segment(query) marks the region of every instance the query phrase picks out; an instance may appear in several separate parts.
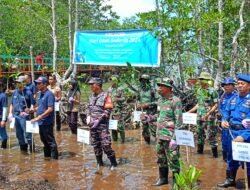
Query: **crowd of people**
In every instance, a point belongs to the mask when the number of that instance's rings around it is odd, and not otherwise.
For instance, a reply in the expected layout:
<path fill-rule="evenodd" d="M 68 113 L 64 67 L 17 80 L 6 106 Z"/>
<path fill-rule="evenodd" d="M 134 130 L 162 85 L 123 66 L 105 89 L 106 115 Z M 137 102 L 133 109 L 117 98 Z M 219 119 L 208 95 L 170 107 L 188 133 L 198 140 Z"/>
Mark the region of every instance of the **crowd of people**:
<path fill-rule="evenodd" d="M 15 80 L 16 88 L 11 94 L 10 106 L 8 110 L 8 99 L 4 89 L 4 85 L 0 80 L 0 110 L 1 120 L 0 135 L 3 149 L 7 149 L 7 140 L 6 123 L 8 119 L 10 123 L 15 119 L 16 136 L 22 152 L 33 152 L 35 148 L 31 133 L 26 133 L 26 121 L 38 122 L 40 138 L 44 146 L 44 157 L 47 159 L 58 159 L 58 150 L 56 140 L 53 132 L 54 122 L 57 131 L 61 131 L 61 120 L 60 111 L 56 110 L 54 105 L 65 99 L 68 103 L 67 110 L 68 124 L 72 134 L 77 134 L 77 124 L 81 93 L 77 80 L 71 78 L 70 87 L 66 96 L 62 96 L 61 86 L 56 83 L 56 79 L 53 75 L 48 77 L 40 76 L 32 84 L 32 79 L 29 73 L 20 76 Z M 209 73 L 203 71 L 198 78 L 198 82 L 193 90 L 197 98 L 197 104 L 186 112 L 193 113 L 197 113 L 197 126 L 194 126 L 197 139 L 197 154 L 203 154 L 206 137 L 211 147 L 211 152 L 214 158 L 218 158 L 218 135 L 221 130 L 221 139 L 223 160 L 227 162 L 226 175 L 226 180 L 217 186 L 225 188 L 236 185 L 236 178 L 237 170 L 241 163 L 233 159 L 232 154 L 232 141 L 250 143 L 250 75 L 246 74 L 238 74 L 237 81 L 229 77 L 225 78 L 221 84 L 223 91 L 221 94 L 211 86 L 209 81 L 213 80 Z M 168 177 L 170 169 L 173 173 L 173 181 L 175 184 L 175 176 L 180 172 L 180 168 L 179 157 L 180 159 L 179 147 L 176 142 L 175 129 L 185 128 L 182 122 L 182 118 L 183 108 L 182 101 L 174 91 L 174 82 L 168 78 L 162 78 L 157 82 L 158 90 L 152 85 L 149 75 L 145 74 L 140 76 L 140 87 L 137 89 L 131 88 L 137 95 L 138 99 L 136 100 L 135 109 L 142 111 L 141 118 L 142 135 L 146 144 L 152 144 L 151 139 L 155 139 L 157 159 L 157 163 L 159 168 L 159 179 L 152 185 L 159 186 L 169 183 Z M 117 141 L 120 136 L 120 143 L 126 143 L 125 138 L 126 112 L 124 104 L 125 98 L 123 91 L 118 85 L 119 75 L 113 75 L 110 79 L 111 85 L 107 92 L 102 89 L 103 82 L 101 78 L 93 77 L 88 82 L 92 93 L 87 104 L 86 112 L 87 116 L 86 122 L 90 130 L 90 142 L 93 147 L 98 167 L 103 166 L 103 153 L 106 154 L 110 161 L 112 170 L 117 166 L 116 155 L 112 147 L 111 141 Z M 110 119 L 118 120 L 118 125 L 117 130 L 111 130 L 111 135 L 108 128 Z M 247 170 L 248 180 L 250 177 L 250 163 L 247 163 Z"/>

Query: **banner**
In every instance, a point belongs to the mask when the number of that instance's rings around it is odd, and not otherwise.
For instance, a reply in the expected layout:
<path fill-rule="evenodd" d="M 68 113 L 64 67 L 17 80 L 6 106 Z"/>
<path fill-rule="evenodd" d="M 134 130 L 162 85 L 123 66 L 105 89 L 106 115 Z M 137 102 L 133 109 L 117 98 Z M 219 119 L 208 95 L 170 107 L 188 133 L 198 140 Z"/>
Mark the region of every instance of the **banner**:
<path fill-rule="evenodd" d="M 160 56 L 161 50 L 160 41 L 152 35 L 150 31 L 146 30 L 122 30 L 120 31 L 80 31 L 75 33 L 74 45 L 73 60 L 74 64 L 100 65 L 127 66 L 127 62 L 133 66 L 148 67 L 160 67 Z"/>

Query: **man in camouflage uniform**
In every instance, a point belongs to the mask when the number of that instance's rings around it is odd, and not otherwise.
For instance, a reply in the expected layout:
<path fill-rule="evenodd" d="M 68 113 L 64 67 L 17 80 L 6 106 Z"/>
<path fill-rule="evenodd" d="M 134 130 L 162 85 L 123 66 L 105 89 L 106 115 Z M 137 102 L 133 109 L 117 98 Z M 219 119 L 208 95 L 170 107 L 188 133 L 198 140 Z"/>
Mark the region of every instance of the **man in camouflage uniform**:
<path fill-rule="evenodd" d="M 87 108 L 87 123 L 90 128 L 91 144 L 92 145 L 93 145 L 96 158 L 98 166 L 103 166 L 103 162 L 102 158 L 103 152 L 106 154 L 109 159 L 111 163 L 111 169 L 112 169 L 117 166 L 116 157 L 115 158 L 115 153 L 112 149 L 111 144 L 111 139 L 108 127 L 108 125 L 110 114 L 112 110 L 113 105 L 108 104 L 107 97 L 108 99 L 108 97 L 107 93 L 103 92 L 102 85 L 102 80 L 99 78 L 94 77 L 90 79 L 89 83 L 93 94 L 90 96 L 89 101 Z"/>
<path fill-rule="evenodd" d="M 112 130 L 112 137 L 113 141 L 117 141 L 118 139 L 118 133 L 120 133 L 120 138 L 122 145 L 125 141 L 125 130 L 124 125 L 125 127 L 125 122 L 123 117 L 122 112 L 124 106 L 123 104 L 125 100 L 125 98 L 120 88 L 119 89 L 117 85 L 118 81 L 118 77 L 119 76 L 115 75 L 110 78 L 110 79 L 112 83 L 111 87 L 108 90 L 108 94 L 111 95 L 112 99 L 112 101 L 114 105 L 111 116 L 112 118 L 113 119 L 118 120 L 118 126 L 117 130 Z"/>
<path fill-rule="evenodd" d="M 137 109 L 142 111 L 145 112 L 147 113 L 145 114 L 155 114 L 157 110 L 157 107 L 155 103 L 155 92 L 150 83 L 150 76 L 146 74 L 143 74 L 140 78 L 141 90 L 140 88 L 139 95 L 139 104 L 137 105 Z M 143 129 L 142 134 L 146 143 L 149 144 L 150 144 L 150 133 L 155 137 L 156 128 L 151 124 L 147 121 L 142 121 Z"/>
<path fill-rule="evenodd" d="M 190 110 L 187 112 L 191 113 L 196 111 L 197 109 L 197 130 L 198 146 L 197 153 L 199 154 L 203 154 L 204 147 L 206 135 L 205 133 L 205 129 L 208 128 L 208 135 L 209 141 L 212 151 L 213 157 L 217 158 L 218 157 L 218 153 L 217 148 L 218 145 L 216 137 L 217 133 L 217 128 L 215 124 L 215 115 L 214 111 L 216 110 L 218 101 L 218 94 L 214 89 L 209 87 L 209 81 L 213 81 L 209 73 L 207 72 L 201 72 L 200 77 L 199 75 L 200 84 L 200 88 L 196 91 L 198 103 Z"/>
<path fill-rule="evenodd" d="M 153 185 L 160 186 L 168 183 L 168 179 L 169 167 L 173 172 L 173 179 L 175 173 L 179 173 L 180 168 L 179 161 L 179 148 L 176 143 L 175 139 L 174 130 L 181 127 L 182 121 L 182 106 L 181 102 L 179 98 L 173 95 L 172 88 L 173 83 L 172 79 L 167 81 L 163 81 L 156 84 L 159 86 L 159 94 L 162 96 L 158 103 L 158 107 L 160 108 L 160 113 L 153 115 L 142 115 L 141 118 L 144 121 L 157 121 L 157 134 L 156 132 L 157 139 L 157 143 L 156 147 L 158 158 L 159 169 L 159 173 L 160 179 Z M 173 181 L 175 182 L 175 178 Z"/>

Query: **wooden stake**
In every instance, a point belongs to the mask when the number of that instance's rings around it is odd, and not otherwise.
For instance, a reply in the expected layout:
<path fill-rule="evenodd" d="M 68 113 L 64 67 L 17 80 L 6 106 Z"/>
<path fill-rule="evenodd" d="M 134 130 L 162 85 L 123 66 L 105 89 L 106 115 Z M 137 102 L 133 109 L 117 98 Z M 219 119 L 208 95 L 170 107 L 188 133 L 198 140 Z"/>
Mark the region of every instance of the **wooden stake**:
<path fill-rule="evenodd" d="M 247 169 L 247 165 L 245 161 L 244 164 L 244 168 L 245 182 L 245 189 L 248 190 L 248 182 Z"/>

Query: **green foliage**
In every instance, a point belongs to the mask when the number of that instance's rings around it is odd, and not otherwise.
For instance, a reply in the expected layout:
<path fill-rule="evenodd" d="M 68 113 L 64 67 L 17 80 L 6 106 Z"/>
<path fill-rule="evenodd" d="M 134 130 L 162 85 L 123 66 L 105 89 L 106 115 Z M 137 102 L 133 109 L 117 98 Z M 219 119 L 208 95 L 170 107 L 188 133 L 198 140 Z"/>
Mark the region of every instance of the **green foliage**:
<path fill-rule="evenodd" d="M 196 183 L 199 179 L 201 175 L 202 171 L 197 169 L 196 167 L 188 164 L 186 167 L 182 161 L 180 161 L 180 165 L 181 169 L 179 175 L 177 172 L 175 175 L 175 182 L 173 189 L 176 190 L 198 190 L 199 188 Z"/>

